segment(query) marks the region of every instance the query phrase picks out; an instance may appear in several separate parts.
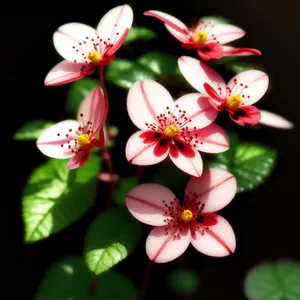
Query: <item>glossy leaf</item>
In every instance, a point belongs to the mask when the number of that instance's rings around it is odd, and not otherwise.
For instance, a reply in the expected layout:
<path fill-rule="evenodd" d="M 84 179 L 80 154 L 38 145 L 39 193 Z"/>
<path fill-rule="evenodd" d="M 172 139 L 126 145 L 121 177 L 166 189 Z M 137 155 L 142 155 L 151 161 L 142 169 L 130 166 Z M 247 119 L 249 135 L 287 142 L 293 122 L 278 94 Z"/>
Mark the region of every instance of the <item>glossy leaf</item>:
<path fill-rule="evenodd" d="M 66 107 L 67 112 L 73 115 L 76 115 L 79 107 L 81 103 L 90 91 L 95 87 L 100 85 L 98 80 L 97 82 L 97 80 L 85 77 L 72 83 L 69 88 L 67 96 Z"/>
<path fill-rule="evenodd" d="M 42 131 L 51 126 L 55 123 L 54 122 L 45 120 L 32 120 L 34 121 L 29 121 L 24 124 L 18 129 L 14 135 L 14 139 L 17 140 L 37 140 L 40 135 Z"/>
<path fill-rule="evenodd" d="M 66 165 L 67 161 L 52 159 L 34 170 L 27 183 L 23 192 L 22 205 L 23 220 L 25 225 L 25 242 L 30 243 L 46 238 L 50 235 L 63 229 L 71 224 L 78 219 L 91 207 L 95 200 L 98 182 L 96 177 L 100 170 L 100 158 L 95 156 L 91 156 L 86 165 L 76 170 L 67 170 Z"/>
<path fill-rule="evenodd" d="M 90 270 L 97 275 L 106 271 L 127 257 L 136 246 L 139 241 L 141 233 L 141 224 L 133 218 L 127 210 L 113 208 L 105 211 L 95 219 L 88 230 L 87 236 L 84 249 L 85 259 Z"/>
<path fill-rule="evenodd" d="M 285 260 L 272 263 L 265 263 L 257 266 L 250 270 L 245 279 L 244 287 L 246 296 L 250 300 L 296 300 L 300 299 L 300 264 L 295 261 L 290 261 Z"/>
<path fill-rule="evenodd" d="M 97 299 L 114 300 L 138 300 L 138 294 L 136 289 L 130 280 L 121 274 L 111 271 L 105 273 L 97 276 L 90 272 L 82 258 L 76 257 L 73 257 L 61 260 L 51 266 L 43 278 L 41 282 L 34 300 L 93 300 Z"/>
<path fill-rule="evenodd" d="M 137 60 L 139 63 L 147 67 L 153 71 L 157 76 L 162 77 L 181 75 L 178 65 L 178 58 L 175 56 L 167 53 L 161 52 L 149 52 L 139 57 Z"/>
<path fill-rule="evenodd" d="M 133 26 L 130 30 L 124 42 L 124 45 L 128 44 L 132 42 L 139 41 L 148 41 L 156 38 L 157 37 L 157 33 L 145 27 Z"/>
<path fill-rule="evenodd" d="M 117 184 L 116 188 L 114 190 L 114 199 L 115 203 L 121 206 L 125 206 L 125 195 L 133 188 L 139 184 L 139 180 L 135 177 L 124 177 L 126 178 L 121 178 Z"/>
<path fill-rule="evenodd" d="M 229 135 L 230 141 L 230 149 L 225 152 L 216 154 L 211 162 L 209 162 L 209 166 L 222 168 L 234 174 L 237 180 L 238 187 L 237 191 L 239 192 L 252 190 L 263 183 L 270 174 L 275 165 L 277 154 L 275 150 L 260 144 L 247 142 L 239 142 L 236 135 L 232 134 Z"/>
<path fill-rule="evenodd" d="M 105 76 L 105 80 L 122 88 L 129 89 L 133 83 L 139 80 L 150 79 L 154 80 L 155 76 L 153 72 L 148 68 L 144 66 L 137 62 L 129 60 L 123 59 L 116 59 L 108 65 L 106 71 Z"/>

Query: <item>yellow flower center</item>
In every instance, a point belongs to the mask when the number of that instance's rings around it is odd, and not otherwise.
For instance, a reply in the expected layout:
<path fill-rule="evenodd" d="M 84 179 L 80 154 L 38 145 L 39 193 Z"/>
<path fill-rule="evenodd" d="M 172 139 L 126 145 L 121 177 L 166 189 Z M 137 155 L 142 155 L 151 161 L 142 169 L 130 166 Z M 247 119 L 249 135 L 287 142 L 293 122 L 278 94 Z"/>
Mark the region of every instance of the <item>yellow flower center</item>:
<path fill-rule="evenodd" d="M 89 52 L 88 57 L 89 60 L 95 64 L 99 63 L 101 61 L 102 57 L 99 52 L 95 51 L 93 52 Z"/>
<path fill-rule="evenodd" d="M 200 30 L 196 31 L 195 35 L 194 36 L 194 43 L 200 45 L 204 44 L 206 41 L 208 37 L 208 34 L 204 31 L 198 31 Z"/>
<path fill-rule="evenodd" d="M 189 221 L 190 223 L 193 218 L 193 213 L 189 210 L 187 209 L 183 211 L 181 215 L 181 218 L 183 221 L 188 223 Z"/>
<path fill-rule="evenodd" d="M 229 109 L 234 111 L 235 110 L 238 108 L 239 108 L 243 101 L 241 97 L 242 96 L 236 95 L 232 95 L 228 97 L 226 101 L 226 104 Z"/>
<path fill-rule="evenodd" d="M 89 144 L 90 144 L 90 140 L 88 134 L 80 134 L 78 137 L 78 142 L 80 146 L 85 146 Z"/>
<path fill-rule="evenodd" d="M 176 135 L 178 131 L 178 130 L 174 125 L 170 125 L 165 129 L 164 134 L 164 135 L 170 138 L 174 138 Z"/>

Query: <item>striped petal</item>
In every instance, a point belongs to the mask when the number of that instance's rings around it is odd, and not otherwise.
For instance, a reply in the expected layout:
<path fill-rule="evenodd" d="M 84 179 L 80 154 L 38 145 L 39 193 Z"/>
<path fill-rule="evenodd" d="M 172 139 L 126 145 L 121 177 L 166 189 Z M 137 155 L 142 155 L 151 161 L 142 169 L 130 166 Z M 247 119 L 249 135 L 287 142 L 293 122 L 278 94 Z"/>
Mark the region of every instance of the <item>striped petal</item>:
<path fill-rule="evenodd" d="M 195 232 L 195 239 L 191 239 L 191 243 L 196 249 L 204 254 L 211 256 L 220 257 L 227 256 L 231 254 L 235 251 L 236 245 L 236 241 L 234 232 L 230 224 L 222 217 L 218 216 L 216 219 L 218 223 L 212 226 L 206 227 L 206 226 L 202 228 L 204 235 L 201 234 L 201 232 Z"/>
<path fill-rule="evenodd" d="M 180 232 L 177 228 L 173 228 L 169 230 L 164 226 L 159 227 L 155 227 L 150 233 L 146 241 L 146 252 L 149 258 L 153 261 L 159 263 L 165 263 L 175 259 L 185 252 L 189 245 L 191 240 L 191 237 L 189 229 L 185 231 Z M 179 238 L 174 235 L 180 234 Z"/>
<path fill-rule="evenodd" d="M 134 188 L 127 193 L 125 198 L 126 200 L 126 205 L 131 214 L 138 220 L 146 224 L 154 226 L 161 226 L 165 225 L 166 218 L 165 214 L 168 210 L 165 205 L 169 205 L 173 201 L 178 201 L 174 193 L 167 188 L 158 184 L 149 183 L 151 184 L 145 183 L 147 184 L 142 184 Z"/>
<path fill-rule="evenodd" d="M 214 212 L 219 210 L 223 208 L 229 204 L 236 194 L 237 184 L 236 180 L 234 175 L 225 170 L 216 168 L 212 168 L 204 171 L 200 178 L 191 178 L 186 187 L 185 192 L 185 196 L 196 193 L 198 196 L 197 200 L 204 206 L 203 212 Z"/>

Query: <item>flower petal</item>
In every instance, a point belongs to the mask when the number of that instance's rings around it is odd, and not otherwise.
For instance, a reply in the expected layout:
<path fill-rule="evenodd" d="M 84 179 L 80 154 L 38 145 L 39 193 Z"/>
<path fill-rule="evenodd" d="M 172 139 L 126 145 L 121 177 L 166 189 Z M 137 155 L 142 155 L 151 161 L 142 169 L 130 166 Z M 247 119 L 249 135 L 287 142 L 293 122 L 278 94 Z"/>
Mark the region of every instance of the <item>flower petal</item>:
<path fill-rule="evenodd" d="M 187 81 L 197 90 L 201 93 L 208 95 L 203 85 L 205 83 L 209 84 L 212 87 L 217 91 L 219 91 L 219 96 L 225 95 L 226 85 L 224 81 L 220 75 L 210 67 L 197 59 L 187 56 L 183 56 L 178 59 L 178 64 L 181 72 Z"/>
<path fill-rule="evenodd" d="M 172 154 L 173 151 L 170 151 L 170 157 L 174 164 L 179 168 L 185 172 L 193 176 L 200 177 L 202 173 L 203 165 L 202 159 L 201 156 L 198 151 L 191 147 L 188 149 L 188 153 L 190 154 L 190 152 L 194 155 L 184 155 L 184 151 L 176 151 L 176 155 Z"/>
<path fill-rule="evenodd" d="M 236 242 L 235 235 L 231 226 L 223 217 L 219 216 L 215 219 L 219 222 L 215 225 L 207 227 L 203 227 L 204 235 L 202 235 L 199 231 L 195 233 L 195 239 L 191 239 L 192 245 L 199 251 L 207 255 L 211 256 L 220 257 L 227 256 L 231 254 L 235 251 L 236 246 Z"/>
<path fill-rule="evenodd" d="M 88 151 L 81 151 L 77 153 L 77 154 L 70 158 L 68 162 L 66 167 L 70 170 L 73 170 L 80 167 L 84 166 L 88 160 L 89 156 L 90 156 L 90 152 Z"/>
<path fill-rule="evenodd" d="M 152 183 L 146 184 L 142 184 L 134 188 L 127 193 L 125 198 L 127 207 L 130 212 L 135 218 L 144 223 L 154 226 L 161 226 L 165 225 L 164 220 L 168 218 L 166 218 L 165 214 L 168 210 L 165 205 L 169 205 L 173 201 L 178 201 L 174 193 L 170 190 L 162 185 Z"/>
<path fill-rule="evenodd" d="M 64 60 L 52 68 L 47 75 L 43 83 L 47 86 L 55 86 L 64 84 L 75 81 L 86 76 L 86 75 L 91 73 L 94 71 L 94 67 L 91 67 L 88 65 L 80 63 L 75 63 Z M 85 72 L 82 72 L 82 67 L 85 67 Z"/>
<path fill-rule="evenodd" d="M 73 129 L 73 132 L 78 128 L 79 124 L 76 120 L 65 120 L 54 125 L 44 130 L 39 137 L 36 143 L 38 148 L 43 154 L 52 158 L 63 159 L 71 157 L 75 155 L 65 147 L 60 147 L 72 139 L 71 136 L 66 137 L 66 134 L 70 134 L 69 129 Z"/>
<path fill-rule="evenodd" d="M 133 19 L 133 11 L 129 5 L 125 4 L 125 5 L 118 6 L 108 11 L 102 18 L 99 23 L 97 27 L 97 35 L 104 40 L 109 38 L 111 43 L 114 44 L 113 49 L 107 54 L 111 55 L 116 52 L 123 43 L 118 43 L 120 39 L 124 41 L 128 32 L 132 25 Z"/>
<path fill-rule="evenodd" d="M 277 114 L 273 113 L 269 111 L 264 110 L 260 110 L 261 116 L 259 123 L 264 125 L 281 129 L 290 129 L 294 128 L 294 124 L 290 121 Z"/>
<path fill-rule="evenodd" d="M 201 178 L 192 177 L 189 181 L 186 187 L 185 191 L 185 195 L 196 193 L 198 196 L 197 200 L 199 200 L 204 206 L 203 212 L 214 212 L 219 210 L 228 205 L 235 196 L 237 187 L 237 183 L 234 175 L 225 170 L 216 168 L 211 168 L 203 171 Z"/>
<path fill-rule="evenodd" d="M 248 70 L 238 74 L 232 78 L 229 82 L 227 86 L 232 90 L 231 94 L 244 95 L 243 100 L 242 106 L 248 106 L 256 102 L 264 95 L 267 90 L 269 82 L 269 78 L 267 74 L 261 71 L 257 70 Z"/>
<path fill-rule="evenodd" d="M 197 149 L 202 152 L 213 153 L 218 153 L 226 151 L 229 149 L 229 141 L 225 131 L 221 127 L 214 123 L 212 123 L 212 124 L 204 128 L 197 130 L 191 131 L 192 136 L 193 135 L 197 134 L 198 135 L 197 139 L 198 141 L 197 145 Z"/>
<path fill-rule="evenodd" d="M 83 41 L 86 41 L 86 37 L 91 39 L 96 37 L 96 30 L 93 28 L 87 25 L 79 23 L 69 23 L 61 26 L 57 29 L 53 36 L 53 42 L 55 47 L 57 51 L 63 58 L 72 62 L 75 60 L 82 63 L 82 57 L 83 57 L 82 53 L 87 54 L 88 52 L 95 51 L 92 43 L 88 43 L 84 44 Z M 82 43 L 82 45 L 79 44 Z"/>
<path fill-rule="evenodd" d="M 157 153 L 156 151 L 156 147 L 160 141 L 154 141 L 149 143 L 145 143 L 145 142 L 141 135 L 146 132 L 141 130 L 142 131 L 138 131 L 131 136 L 127 142 L 125 151 L 127 160 L 131 163 L 137 165 L 152 165 L 160 162 L 164 160 L 167 156 L 169 152 L 169 145 L 165 145 L 168 147 L 164 151 Z"/>
<path fill-rule="evenodd" d="M 229 42 L 240 38 L 244 36 L 246 34 L 245 33 L 241 28 L 228 24 L 214 24 L 212 28 L 209 32 L 210 36 L 214 36 L 220 44 L 224 44 Z"/>
<path fill-rule="evenodd" d="M 192 121 L 186 124 L 190 129 L 195 127 L 198 129 L 205 127 L 212 123 L 216 118 L 218 113 L 211 105 L 209 101 L 207 96 L 202 95 L 198 93 L 190 93 L 192 94 L 187 94 L 181 97 L 175 101 L 175 105 L 179 106 L 178 108 L 186 111 L 186 117 Z"/>
<path fill-rule="evenodd" d="M 248 125 L 252 126 L 256 124 L 260 121 L 261 117 L 261 114 L 259 110 L 254 106 L 240 106 L 242 107 L 238 110 L 230 114 L 230 118 L 235 122 L 241 126 Z"/>
<path fill-rule="evenodd" d="M 189 245 L 191 240 L 191 237 L 189 229 L 184 231 L 180 232 L 180 236 L 179 238 L 175 235 L 179 234 L 179 230 L 176 228 L 168 230 L 165 225 L 160 227 L 156 227 L 150 232 L 148 237 L 146 241 L 146 252 L 149 258 L 153 261 L 159 263 L 163 263 L 168 262 L 175 259 L 185 252 Z"/>
<path fill-rule="evenodd" d="M 241 56 L 258 55 L 262 55 L 261 51 L 257 50 L 259 49 L 249 48 L 237 48 L 229 46 L 223 46 L 223 55 L 226 56 Z"/>
<path fill-rule="evenodd" d="M 91 138 L 98 134 L 104 123 L 106 119 L 108 111 L 108 101 L 100 87 L 95 87 L 90 91 L 86 97 L 82 102 L 78 110 L 77 119 L 79 123 L 84 123 L 81 125 L 87 126 L 87 127 L 91 126 L 91 132 L 92 130 Z M 87 122 L 91 122 L 92 125 L 88 125 Z"/>
<path fill-rule="evenodd" d="M 169 92 L 160 84 L 152 80 L 144 80 L 142 81 L 138 81 L 133 84 L 128 93 L 127 100 L 127 108 L 129 116 L 134 124 L 141 129 L 149 129 L 146 123 L 150 124 L 153 123 L 158 124 L 157 117 L 159 115 L 165 113 L 166 106 L 173 107 L 174 102 Z"/>
<path fill-rule="evenodd" d="M 167 29 L 175 38 L 184 43 L 190 42 L 189 41 L 189 34 L 188 36 L 189 31 L 188 27 L 181 21 L 173 16 L 163 12 L 154 10 L 149 11 L 143 13 L 147 16 L 152 16 L 162 21 L 165 25 Z"/>

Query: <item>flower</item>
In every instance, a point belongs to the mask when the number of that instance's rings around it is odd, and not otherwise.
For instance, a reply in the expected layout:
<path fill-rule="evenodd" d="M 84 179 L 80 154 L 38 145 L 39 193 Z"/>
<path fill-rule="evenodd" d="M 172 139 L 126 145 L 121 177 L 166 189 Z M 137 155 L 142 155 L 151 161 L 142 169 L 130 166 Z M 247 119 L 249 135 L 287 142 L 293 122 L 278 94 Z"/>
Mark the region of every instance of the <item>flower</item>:
<path fill-rule="evenodd" d="M 39 137 L 37 141 L 37 147 L 42 153 L 50 157 L 60 159 L 70 158 L 67 164 L 67 169 L 74 169 L 83 166 L 87 161 L 89 157 L 91 149 L 95 147 L 102 147 L 104 144 L 104 136 L 102 128 L 107 116 L 108 108 L 108 104 L 107 100 L 99 86 L 95 88 L 92 89 L 81 104 L 78 111 L 77 120 L 66 120 L 58 123 L 44 130 Z M 99 135 L 100 139 L 95 138 Z"/>
<path fill-rule="evenodd" d="M 182 43 L 182 47 L 189 49 L 197 49 L 198 54 L 203 60 L 218 59 L 222 58 L 224 56 L 235 56 L 262 55 L 259 50 L 251 48 L 236 48 L 229 46 L 223 46 L 227 43 L 238 39 L 244 36 L 245 32 L 241 28 L 227 24 L 214 24 L 200 19 L 198 23 L 190 28 L 188 28 L 185 24 L 175 17 L 163 12 L 154 10 L 149 10 L 143 14 L 147 16 L 152 16 L 162 21 L 169 32 L 178 40 Z"/>
<path fill-rule="evenodd" d="M 65 60 L 57 64 L 47 75 L 45 79 L 45 85 L 50 86 L 60 85 L 74 81 L 94 72 L 96 67 L 108 64 L 115 58 L 114 53 L 119 49 L 126 37 L 128 32 L 131 27 L 133 19 L 133 13 L 131 8 L 127 5 L 123 5 L 114 8 L 107 12 L 100 21 L 96 30 L 88 25 L 77 23 L 70 23 L 60 26 L 53 35 L 54 46 L 58 52 Z"/>
<path fill-rule="evenodd" d="M 217 125 L 212 123 L 218 114 L 210 105 L 207 97 L 197 93 L 186 94 L 178 99 L 174 102 L 170 94 L 163 86 L 152 80 L 136 81 L 130 88 L 127 99 L 127 107 L 129 115 L 132 121 L 140 130 L 133 134 L 129 139 L 126 146 L 126 156 L 128 161 L 137 165 L 150 165 L 158 163 L 164 160 L 168 155 L 175 165 L 191 175 L 199 177 L 202 172 L 202 160 L 198 150 L 213 153 L 222 152 L 228 150 L 228 140 L 224 130 Z"/>
<path fill-rule="evenodd" d="M 207 255 L 220 257 L 229 255 L 234 252 L 236 244 L 234 233 L 229 223 L 222 217 L 214 212 L 226 206 L 233 198 L 236 192 L 237 185 L 235 177 L 230 173 L 221 169 L 212 168 L 204 171 L 200 178 L 192 177 L 187 184 L 185 191 L 184 200 L 181 204 L 172 191 L 165 187 L 158 184 L 142 184 L 129 191 L 126 196 L 126 205 L 131 214 L 137 219 L 142 222 L 156 227 L 150 232 L 146 242 L 146 251 L 149 258 L 155 262 L 162 263 L 173 260 L 180 256 L 187 248 L 190 243 L 199 251 Z"/>
<path fill-rule="evenodd" d="M 264 110 L 260 110 L 261 116 L 261 118 L 259 122 L 260 124 L 268 126 L 273 127 L 280 129 L 292 129 L 294 128 L 294 124 L 290 121 L 279 115 L 269 111 Z"/>
<path fill-rule="evenodd" d="M 206 64 L 194 58 L 186 56 L 181 56 L 178 61 L 179 67 L 181 72 L 187 81 L 198 91 L 208 96 L 211 104 L 216 110 L 221 111 L 225 109 L 229 112 L 230 117 L 233 121 L 242 126 L 247 125 L 256 125 L 261 119 L 260 111 L 255 107 L 251 105 L 255 103 L 264 95 L 268 87 L 269 79 L 267 74 L 258 70 L 248 70 L 240 73 L 235 76 L 228 82 L 227 86 L 219 74 Z"/>

